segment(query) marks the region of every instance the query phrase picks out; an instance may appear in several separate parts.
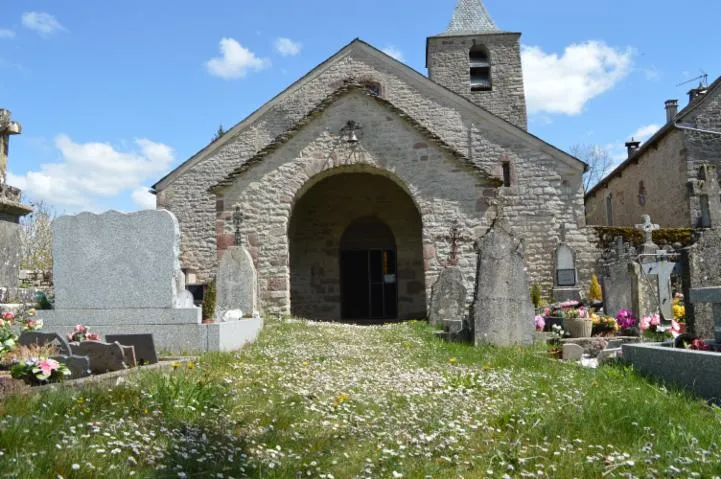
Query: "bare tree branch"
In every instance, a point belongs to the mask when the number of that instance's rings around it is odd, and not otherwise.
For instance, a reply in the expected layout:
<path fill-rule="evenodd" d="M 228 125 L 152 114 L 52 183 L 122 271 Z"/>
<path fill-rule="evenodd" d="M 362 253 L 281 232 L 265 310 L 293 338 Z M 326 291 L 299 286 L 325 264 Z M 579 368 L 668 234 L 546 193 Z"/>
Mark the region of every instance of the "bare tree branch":
<path fill-rule="evenodd" d="M 584 191 L 587 191 L 594 186 L 608 173 L 607 169 L 611 166 L 611 162 L 608 151 L 599 145 L 595 145 L 575 144 L 570 149 L 570 153 L 588 164 L 588 170 L 584 175 Z"/>
<path fill-rule="evenodd" d="M 21 268 L 32 270 L 47 270 L 52 269 L 53 260 L 52 255 L 52 233 L 51 224 L 56 215 L 54 208 L 45 201 L 41 201 L 31 205 L 34 209 L 33 213 L 21 219 Z"/>

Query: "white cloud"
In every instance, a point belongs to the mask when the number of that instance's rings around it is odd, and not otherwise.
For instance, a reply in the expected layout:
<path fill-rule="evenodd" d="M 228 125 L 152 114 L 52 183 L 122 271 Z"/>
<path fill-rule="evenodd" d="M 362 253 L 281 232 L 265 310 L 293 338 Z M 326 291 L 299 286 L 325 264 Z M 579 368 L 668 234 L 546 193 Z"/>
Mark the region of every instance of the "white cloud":
<path fill-rule="evenodd" d="M 174 160 L 173 150 L 169 146 L 146 139 L 135 139 L 135 151 L 119 151 L 110 144 L 96 142 L 76 143 L 66 135 L 59 135 L 55 140 L 55 146 L 60 154 L 60 162 L 41 164 L 38 171 L 29 171 L 22 175 L 9 174 L 8 183 L 19 187 L 36 200 L 46 200 L 60 209 L 71 211 L 99 211 L 103 200 L 113 199 L 119 195 L 133 189 L 132 200 L 143 199 L 137 192 L 138 185 L 169 170 Z"/>
<path fill-rule="evenodd" d="M 36 32 L 43 36 L 48 36 L 59 31 L 66 31 L 65 27 L 59 23 L 55 17 L 45 12 L 26 12 L 22 14 L 22 25 L 27 28 Z"/>
<path fill-rule="evenodd" d="M 149 188 L 145 187 L 139 187 L 134 190 L 131 194 L 131 199 L 141 210 L 156 209 L 156 196 L 150 192 Z"/>
<path fill-rule="evenodd" d="M 650 124 L 638 128 L 630 137 L 638 141 L 644 141 L 650 137 L 660 129 L 662 125 L 654 124 Z"/>
<path fill-rule="evenodd" d="M 569 45 L 560 56 L 556 53 L 546 53 L 539 47 L 523 45 L 521 54 L 523 65 L 525 91 L 528 108 L 530 114 L 541 112 L 574 115 L 581 113 L 585 104 L 595 97 L 611 89 L 630 72 L 634 54 L 631 49 L 619 50 L 597 41 Z"/>
<path fill-rule="evenodd" d="M 389 45 L 389 46 L 383 49 L 382 51 L 388 55 L 399 61 L 403 62 L 404 60 L 404 56 L 402 52 L 397 48 L 395 46 Z"/>
<path fill-rule="evenodd" d="M 274 47 L 279 54 L 283 56 L 294 56 L 300 53 L 302 49 L 302 44 L 299 42 L 295 42 L 288 38 L 280 37 L 275 40 Z"/>
<path fill-rule="evenodd" d="M 15 31 L 8 29 L 4 28 L 0 28 L 0 38 L 14 38 L 16 35 Z"/>
<path fill-rule="evenodd" d="M 219 43 L 222 56 L 213 58 L 205 64 L 210 74 L 221 78 L 228 79 L 242 78 L 250 71 L 259 71 L 270 66 L 270 60 L 259 58 L 252 52 L 244 47 L 233 38 L 222 38 Z"/>

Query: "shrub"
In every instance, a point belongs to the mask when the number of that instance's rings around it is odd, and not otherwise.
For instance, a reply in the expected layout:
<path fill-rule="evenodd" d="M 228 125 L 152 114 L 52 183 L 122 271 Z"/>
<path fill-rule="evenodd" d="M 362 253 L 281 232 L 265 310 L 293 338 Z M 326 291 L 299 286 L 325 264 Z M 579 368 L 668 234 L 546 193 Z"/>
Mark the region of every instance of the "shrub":
<path fill-rule="evenodd" d="M 541 295 L 542 295 L 540 286 L 536 283 L 534 283 L 531 288 L 530 292 L 531 300 L 535 308 L 538 308 L 541 302 Z"/>
<path fill-rule="evenodd" d="M 589 290 L 589 298 L 592 300 L 598 301 L 602 300 L 602 290 L 597 275 L 593 274 L 590 285 Z"/>
<path fill-rule="evenodd" d="M 210 320 L 214 319 L 215 314 L 216 298 L 216 288 L 215 279 L 209 283 L 207 287 L 203 298 L 202 311 L 202 320 Z"/>

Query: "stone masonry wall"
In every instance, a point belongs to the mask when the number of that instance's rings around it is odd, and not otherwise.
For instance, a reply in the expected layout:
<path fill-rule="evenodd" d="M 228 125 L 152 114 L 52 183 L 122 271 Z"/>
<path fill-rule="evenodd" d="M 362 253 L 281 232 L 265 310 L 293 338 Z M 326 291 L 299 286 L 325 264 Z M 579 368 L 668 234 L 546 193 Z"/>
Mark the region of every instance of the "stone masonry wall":
<path fill-rule="evenodd" d="M 586 216 L 588 224 L 608 226 L 606 210 L 606 200 L 608 193 L 612 195 L 613 226 L 631 226 L 641 222 L 641 215 L 649 214 L 653 222 L 667 228 L 687 227 L 692 226 L 688 211 L 687 176 L 683 131 L 671 130 L 657 144 L 647 149 L 638 159 L 636 163 L 632 162 L 626 166 L 621 175 L 608 180 L 607 186 L 599 189 L 586 199 Z M 640 185 L 641 181 L 645 190 L 645 196 L 643 205 L 640 198 Z"/>
<path fill-rule="evenodd" d="M 226 143 L 203 160 L 179 175 L 166 187 L 158 192 L 158 206 L 168 208 L 178 217 L 181 227 L 181 261 L 184 267 L 196 272 L 201 283 L 212 278 L 217 258 L 216 231 L 216 198 L 206 190 L 277 136 L 289 129 L 313 107 L 349 79 L 378 81 L 381 85 L 384 97 L 436 133 L 458 150 L 469 155 L 474 162 L 487 166 L 500 176 L 502 160 L 511 162 L 515 184 L 506 195 L 509 203 L 512 227 L 520 229 L 525 241 L 530 280 L 550 290 L 553 276 L 552 254 L 559 239 L 559 229 L 562 222 L 567 225 L 569 245 L 576 250 L 581 282 L 589 282 L 591 271 L 584 266 L 594 264 L 596 251 L 586 237 L 580 167 L 565 165 L 540 149 L 485 121 L 477 113 L 466 108 L 459 108 L 457 102 L 442 95 L 432 94 L 421 79 L 416 83 L 408 81 L 389 66 L 389 62 L 379 59 L 360 48 L 355 48 L 347 55 L 329 64 L 315 76 L 299 83 L 248 127 L 236 133 L 227 133 Z M 437 238 L 424 236 L 425 254 L 439 264 L 448 256 L 447 248 L 434 246 Z M 450 189 L 456 190 L 458 185 L 435 182 L 437 191 L 429 193 L 441 197 Z M 256 185 L 248 194 L 254 194 L 262 185 Z M 283 227 L 278 227 L 278 234 L 283 234 Z"/>
<path fill-rule="evenodd" d="M 489 185 L 479 172 L 427 143 L 424 137 L 404 121 L 363 94 L 355 92 L 339 100 L 286 144 L 245 173 L 223 192 L 222 201 L 226 209 L 219 217 L 229 218 L 235 204 L 239 205 L 248 217 L 242 228 L 258 270 L 261 305 L 265 311 L 287 313 L 290 307 L 289 288 L 290 274 L 288 260 L 290 250 L 287 233 L 295 203 L 323 179 L 339 173 L 360 173 L 383 174 L 406 192 L 420 214 L 423 226 L 421 237 L 425 270 L 426 300 L 430 294 L 430 288 L 450 256 L 450 245 L 445 239 L 454 221 L 458 220 L 464 238 L 458 244 L 459 266 L 463 272 L 469 294 L 467 304 L 472 301 L 475 260 L 473 240 L 486 224 L 487 203 L 481 200 L 493 195 L 497 188 Z M 363 127 L 360 143 L 353 150 L 338 133 L 350 118 Z M 224 235 L 232 235 L 232 221 L 224 222 Z M 361 208 L 359 217 L 368 212 Z"/>
<path fill-rule="evenodd" d="M 428 40 L 428 60 L 429 76 L 432 80 L 461 95 L 522 129 L 527 129 L 527 117 L 520 52 L 519 33 L 499 33 L 470 36 L 446 37 L 433 37 Z M 471 91 L 469 59 L 469 53 L 474 42 L 484 45 L 488 52 L 491 67 L 490 71 L 492 91 Z"/>
<path fill-rule="evenodd" d="M 716 166 L 717 172 L 721 173 L 721 134 L 703 133 L 686 130 L 683 132 L 687 154 L 686 174 L 689 179 L 697 178 L 700 166 L 705 163 L 710 163 Z M 721 132 L 721 89 L 717 88 L 711 97 L 705 99 L 702 105 L 685 117 L 683 123 L 692 125 L 700 129 Z M 690 220 L 694 224 L 701 216 L 699 198 L 692 196 L 688 204 Z"/>

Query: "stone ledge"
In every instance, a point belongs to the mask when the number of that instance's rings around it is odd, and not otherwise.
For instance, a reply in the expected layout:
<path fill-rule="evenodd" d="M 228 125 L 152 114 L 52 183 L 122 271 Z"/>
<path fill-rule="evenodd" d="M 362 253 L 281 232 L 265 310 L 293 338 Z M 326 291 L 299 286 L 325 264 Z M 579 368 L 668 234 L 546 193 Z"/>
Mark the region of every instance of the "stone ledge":
<path fill-rule="evenodd" d="M 654 378 L 670 385 L 685 389 L 717 404 L 721 404 L 721 353 L 692 350 L 662 346 L 662 343 L 650 343 L 646 344 L 622 344 L 623 360 L 632 365 L 640 374 Z"/>
<path fill-rule="evenodd" d="M 172 354 L 192 354 L 211 351 L 221 351 L 225 352 L 237 350 L 246 344 L 254 341 L 262 329 L 264 324 L 262 319 L 244 319 L 244 320 L 220 323 L 202 324 L 131 324 L 125 323 L 100 325 L 91 323 L 83 323 L 91 330 L 104 336 L 108 334 L 153 334 L 156 349 L 160 352 Z M 74 325 L 56 324 L 50 324 L 46 321 L 43 328 L 43 332 L 55 332 L 63 336 L 71 332 Z"/>
<path fill-rule="evenodd" d="M 59 309 L 38 311 L 38 317 L 44 320 L 46 327 L 51 325 L 66 326 L 73 326 L 79 323 L 99 326 L 124 324 L 143 325 L 174 325 L 201 324 L 201 308 L 171 309 L 148 309 Z"/>

